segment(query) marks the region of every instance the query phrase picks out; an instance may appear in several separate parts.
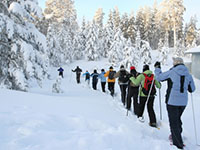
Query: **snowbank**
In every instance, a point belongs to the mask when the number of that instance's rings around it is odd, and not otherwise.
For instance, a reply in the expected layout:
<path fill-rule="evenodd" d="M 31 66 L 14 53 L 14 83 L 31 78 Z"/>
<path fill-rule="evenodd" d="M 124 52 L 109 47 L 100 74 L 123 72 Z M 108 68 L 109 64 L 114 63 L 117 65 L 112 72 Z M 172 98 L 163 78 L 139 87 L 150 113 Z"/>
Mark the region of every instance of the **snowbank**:
<path fill-rule="evenodd" d="M 84 82 L 84 78 L 81 78 L 81 84 L 77 85 L 75 79 L 75 74 L 70 71 L 78 65 L 85 71 L 86 69 L 91 72 L 95 67 L 99 72 L 101 68 L 108 69 L 108 65 L 105 60 L 97 62 L 91 62 L 79 61 L 68 66 L 64 66 L 64 78 L 61 86 L 64 91 L 64 94 L 52 94 L 51 89 L 52 85 L 57 77 L 58 73 L 56 68 L 52 68 L 52 81 L 46 81 L 45 87 L 41 88 L 36 87 L 31 89 L 29 93 L 19 92 L 7 90 L 0 90 L 0 126 L 1 130 L 0 139 L 0 150 L 7 150 L 67 150 L 131 150 L 135 149 L 140 150 L 176 150 L 176 147 L 170 145 L 168 139 L 169 133 L 168 120 L 164 100 L 166 88 L 166 83 L 162 84 L 161 96 L 162 98 L 162 110 L 163 120 L 159 120 L 160 109 L 158 96 L 156 98 L 154 104 L 158 122 L 160 125 L 160 130 L 149 127 L 148 122 L 149 122 L 146 109 L 144 115 L 145 119 L 145 123 L 140 123 L 134 115 L 130 111 L 129 116 L 126 116 L 126 110 L 120 100 L 119 88 L 116 83 L 116 89 L 117 95 L 114 99 L 108 94 L 101 92 L 100 84 L 98 82 L 98 90 L 94 91 Z M 194 134 L 191 101 L 191 97 L 189 97 L 189 103 L 183 115 L 183 132 L 184 142 L 187 146 L 187 149 L 196 150 L 200 148 L 196 146 Z M 193 98 L 195 109 L 197 127 L 200 126 L 200 109 L 196 109 L 200 105 L 200 101 L 198 100 L 200 88 L 199 86 L 197 86 L 197 91 L 193 94 Z M 167 70 L 171 66 L 163 66 L 163 70 Z M 196 85 L 200 85 L 200 80 L 195 80 Z M 198 128 L 197 133 L 200 141 L 200 130 Z"/>

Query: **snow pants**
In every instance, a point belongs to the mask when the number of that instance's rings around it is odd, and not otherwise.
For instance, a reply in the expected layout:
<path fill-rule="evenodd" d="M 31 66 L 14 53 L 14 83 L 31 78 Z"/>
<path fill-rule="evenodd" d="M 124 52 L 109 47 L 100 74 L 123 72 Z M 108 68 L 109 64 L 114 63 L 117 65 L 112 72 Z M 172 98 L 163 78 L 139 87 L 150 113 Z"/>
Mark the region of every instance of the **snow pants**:
<path fill-rule="evenodd" d="M 94 90 L 97 90 L 97 83 L 99 82 L 92 82 L 92 86 Z"/>
<path fill-rule="evenodd" d="M 149 117 L 150 123 L 156 123 L 156 118 L 155 113 L 153 107 L 155 97 L 154 96 L 150 96 L 148 101 L 147 104 L 147 109 Z M 147 100 L 147 97 L 142 97 L 140 96 L 138 111 L 138 117 L 142 117 L 144 112 L 145 105 Z"/>
<path fill-rule="evenodd" d="M 105 88 L 106 82 L 101 82 L 101 87 L 103 92 L 105 92 Z"/>
<path fill-rule="evenodd" d="M 132 97 L 133 99 L 133 108 L 134 114 L 136 114 L 137 116 L 138 110 L 139 105 L 138 107 L 139 103 L 138 105 L 138 97 L 139 87 L 137 87 L 129 86 L 128 89 L 127 102 L 127 106 L 126 106 L 128 110 L 130 110 L 132 101 Z"/>
<path fill-rule="evenodd" d="M 126 93 L 128 92 L 126 92 L 128 85 L 127 84 L 123 84 L 121 85 L 120 86 L 121 96 L 121 100 L 124 105 L 125 105 L 125 104 L 126 100 L 125 102 L 126 98 Z"/>
<path fill-rule="evenodd" d="M 114 96 L 114 90 L 115 82 L 108 82 L 108 89 L 110 92 L 111 96 Z"/>
<path fill-rule="evenodd" d="M 63 72 L 59 72 L 59 77 L 60 75 L 63 79 Z"/>
<path fill-rule="evenodd" d="M 80 83 L 80 74 L 77 74 L 76 77 L 77 83 Z"/>
<path fill-rule="evenodd" d="M 167 109 L 168 113 L 169 122 L 172 138 L 173 144 L 179 148 L 182 149 L 183 147 L 183 142 L 181 134 L 182 132 L 182 123 L 181 118 L 183 111 L 184 113 L 185 106 L 177 106 L 167 105 Z"/>

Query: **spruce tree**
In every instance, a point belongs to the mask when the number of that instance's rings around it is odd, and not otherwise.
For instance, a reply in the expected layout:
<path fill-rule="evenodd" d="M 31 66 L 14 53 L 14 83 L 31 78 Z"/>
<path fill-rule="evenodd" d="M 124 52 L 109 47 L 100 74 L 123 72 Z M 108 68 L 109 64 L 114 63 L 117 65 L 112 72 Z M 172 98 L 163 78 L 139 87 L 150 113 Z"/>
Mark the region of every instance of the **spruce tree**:
<path fill-rule="evenodd" d="M 1 85 L 7 88 L 11 89 L 27 91 L 30 86 L 30 82 L 35 82 L 42 86 L 42 80 L 48 76 L 48 72 L 49 62 L 47 54 L 46 37 L 41 33 L 40 33 L 33 23 L 36 17 L 41 17 L 41 10 L 35 1 L 9 1 L 11 3 L 7 3 L 8 8 L 9 12 L 9 16 L 2 13 L 0 15 L 0 30 L 1 34 L 0 39 L 0 48 L 1 52 L 0 59 L 0 67 Z M 29 3 L 32 6 L 27 7 Z M 32 15 L 35 14 L 35 16 Z"/>
<path fill-rule="evenodd" d="M 108 59 L 110 63 L 114 66 L 115 66 L 120 62 L 122 61 L 123 57 L 123 51 L 125 46 L 124 42 L 125 44 L 125 38 L 124 40 L 123 34 L 120 29 L 116 31 L 115 32 L 114 39 L 112 43 L 111 44 L 110 50 L 108 55 Z"/>
<path fill-rule="evenodd" d="M 85 52 L 86 58 L 88 61 L 95 61 L 99 59 L 100 57 L 99 53 L 100 49 L 98 37 L 98 28 L 94 22 L 91 25 L 90 29 L 87 36 L 86 48 Z"/>

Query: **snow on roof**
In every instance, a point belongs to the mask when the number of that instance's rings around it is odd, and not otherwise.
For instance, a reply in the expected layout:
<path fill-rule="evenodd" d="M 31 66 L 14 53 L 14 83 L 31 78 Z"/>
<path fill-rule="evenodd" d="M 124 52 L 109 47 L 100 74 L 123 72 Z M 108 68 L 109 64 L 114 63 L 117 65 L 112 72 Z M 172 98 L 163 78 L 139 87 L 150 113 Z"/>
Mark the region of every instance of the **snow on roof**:
<path fill-rule="evenodd" d="M 194 48 L 192 48 L 186 51 L 185 54 L 191 54 L 196 53 L 200 53 L 200 46 Z"/>

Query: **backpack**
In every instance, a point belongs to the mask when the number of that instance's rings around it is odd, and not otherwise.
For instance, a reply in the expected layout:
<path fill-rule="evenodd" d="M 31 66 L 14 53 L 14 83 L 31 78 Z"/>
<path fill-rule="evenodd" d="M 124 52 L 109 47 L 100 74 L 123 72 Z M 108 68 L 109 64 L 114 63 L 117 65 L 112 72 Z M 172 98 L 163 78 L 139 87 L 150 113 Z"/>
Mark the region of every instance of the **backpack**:
<path fill-rule="evenodd" d="M 143 74 L 145 77 L 144 83 L 144 87 L 142 88 L 142 92 L 146 95 L 148 95 L 150 91 L 150 95 L 150 96 L 154 96 L 156 93 L 155 82 L 154 75 L 153 74 L 149 75 L 148 75 L 144 73 Z M 152 90 L 151 87 L 151 85 L 152 86 Z M 150 90 L 150 88 L 151 89 L 151 93 Z"/>
<path fill-rule="evenodd" d="M 90 74 L 88 73 L 86 73 L 86 79 L 90 79 Z"/>
<path fill-rule="evenodd" d="M 108 77 L 108 78 L 112 80 L 113 78 L 114 80 L 114 76 L 116 72 L 114 71 L 110 71 Z"/>
<path fill-rule="evenodd" d="M 129 77 L 126 71 L 125 70 L 121 70 L 120 72 L 119 81 L 123 83 L 125 83 L 129 81 Z"/>

